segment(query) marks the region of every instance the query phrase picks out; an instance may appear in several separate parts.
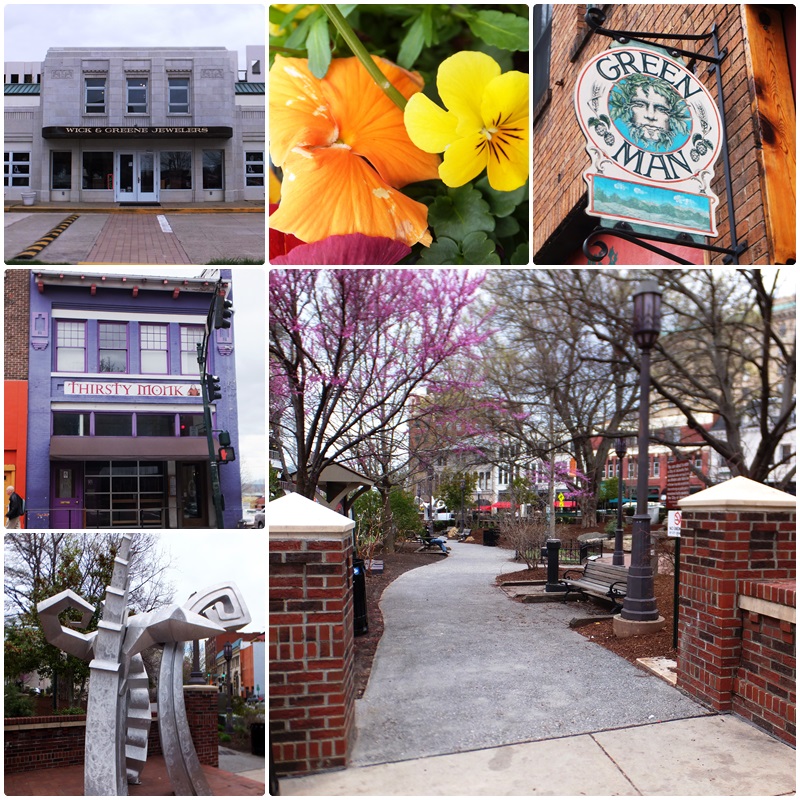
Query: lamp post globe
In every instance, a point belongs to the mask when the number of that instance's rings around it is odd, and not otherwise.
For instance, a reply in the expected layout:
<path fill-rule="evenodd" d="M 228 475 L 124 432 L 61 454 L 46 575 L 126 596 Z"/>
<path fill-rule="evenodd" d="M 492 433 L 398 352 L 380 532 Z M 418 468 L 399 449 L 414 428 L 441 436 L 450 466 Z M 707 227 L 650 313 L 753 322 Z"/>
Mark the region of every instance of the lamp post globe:
<path fill-rule="evenodd" d="M 633 522 L 631 564 L 628 573 L 628 590 L 620 617 L 627 622 L 655 623 L 663 620 L 658 613 L 655 598 L 653 572 L 650 557 L 651 546 L 650 517 L 648 513 L 649 469 L 649 404 L 650 382 L 650 352 L 659 337 L 661 321 L 661 290 L 655 280 L 647 280 L 640 284 L 633 296 L 633 314 L 632 331 L 634 340 L 641 352 L 638 452 L 637 506 Z"/>

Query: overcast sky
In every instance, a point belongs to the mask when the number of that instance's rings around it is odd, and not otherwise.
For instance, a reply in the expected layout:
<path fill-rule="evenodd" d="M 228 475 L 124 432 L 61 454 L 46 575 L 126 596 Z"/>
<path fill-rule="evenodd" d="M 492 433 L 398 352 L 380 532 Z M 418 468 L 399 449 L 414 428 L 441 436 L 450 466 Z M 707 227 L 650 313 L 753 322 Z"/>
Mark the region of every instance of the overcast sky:
<path fill-rule="evenodd" d="M 239 52 L 239 69 L 246 69 L 245 45 L 265 45 L 266 17 L 264 3 L 178 3 L 172 2 L 144 4 L 128 3 L 42 3 L 8 3 L 4 9 L 4 61 L 43 61 L 49 47 L 179 47 L 220 46 Z"/>
<path fill-rule="evenodd" d="M 266 479 L 266 358 L 265 353 L 266 331 L 266 284 L 264 267 L 233 267 L 234 349 L 236 365 L 239 439 L 233 443 L 240 465 L 243 481 Z M 158 268 L 158 274 L 165 276 L 196 277 L 203 271 L 197 267 L 176 267 L 164 266 Z M 131 267 L 104 267 L 96 270 L 106 274 L 131 274 Z M 62 267 L 62 271 L 86 273 L 85 269 L 78 267 Z M 148 270 L 133 267 L 133 274 L 146 274 Z"/>
<path fill-rule="evenodd" d="M 230 581 L 236 584 L 241 592 L 253 621 L 243 628 L 244 632 L 264 632 L 266 623 L 266 589 L 267 538 L 261 530 L 234 530 L 209 532 L 198 531 L 170 531 L 162 534 L 162 547 L 166 555 L 170 556 L 173 567 L 167 571 L 166 579 L 175 586 L 174 602 L 184 605 L 191 594 L 213 584 Z"/>

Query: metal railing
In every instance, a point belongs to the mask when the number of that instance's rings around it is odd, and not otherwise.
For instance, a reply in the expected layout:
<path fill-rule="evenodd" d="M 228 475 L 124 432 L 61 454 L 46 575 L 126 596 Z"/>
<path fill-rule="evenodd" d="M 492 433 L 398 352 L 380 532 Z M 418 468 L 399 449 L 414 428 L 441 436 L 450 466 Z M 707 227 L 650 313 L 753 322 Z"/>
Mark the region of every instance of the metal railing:
<path fill-rule="evenodd" d="M 562 541 L 559 551 L 559 563 L 579 565 L 586 561 L 590 555 L 603 555 L 603 541 L 590 542 L 568 541 Z M 516 550 L 515 558 L 524 560 L 528 563 L 538 563 L 546 565 L 547 561 L 546 539 L 532 544 L 523 551 Z"/>

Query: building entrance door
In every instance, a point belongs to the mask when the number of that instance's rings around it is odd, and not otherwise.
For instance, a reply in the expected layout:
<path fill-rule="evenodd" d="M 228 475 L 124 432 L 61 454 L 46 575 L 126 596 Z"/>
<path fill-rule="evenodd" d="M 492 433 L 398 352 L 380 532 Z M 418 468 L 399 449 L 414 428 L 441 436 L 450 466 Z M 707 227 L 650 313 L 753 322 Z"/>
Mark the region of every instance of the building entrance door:
<path fill-rule="evenodd" d="M 205 462 L 178 462 L 177 466 L 179 482 L 179 528 L 207 528 L 209 523 L 208 508 L 208 473 Z"/>
<path fill-rule="evenodd" d="M 50 527 L 68 529 L 85 527 L 83 523 L 83 479 L 81 466 L 77 464 L 59 463 L 52 466 L 52 503 Z"/>
<path fill-rule="evenodd" d="M 155 154 L 151 151 L 117 152 L 115 164 L 115 200 L 119 202 L 158 202 L 159 196 L 159 184 L 157 179 Z"/>

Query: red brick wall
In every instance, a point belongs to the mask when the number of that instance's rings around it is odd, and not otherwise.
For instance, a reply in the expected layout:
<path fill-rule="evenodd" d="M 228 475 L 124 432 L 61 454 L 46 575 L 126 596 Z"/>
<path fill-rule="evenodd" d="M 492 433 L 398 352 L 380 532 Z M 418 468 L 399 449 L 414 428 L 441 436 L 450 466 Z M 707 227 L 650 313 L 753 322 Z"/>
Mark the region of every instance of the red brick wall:
<path fill-rule="evenodd" d="M 29 333 L 30 317 L 30 269 L 6 268 L 4 274 L 4 380 L 27 381 L 28 375 Z"/>
<path fill-rule="evenodd" d="M 681 33 L 709 32 L 714 22 L 718 25 L 721 48 L 727 48 L 729 53 L 721 67 L 730 157 L 732 186 L 739 241 L 747 240 L 749 248 L 741 257 L 741 264 L 771 264 L 764 211 L 764 199 L 760 179 L 762 171 L 761 146 L 751 108 L 756 88 L 750 80 L 748 54 L 741 7 L 737 4 L 621 4 L 606 5 L 607 19 L 603 26 L 610 29 Z M 590 163 L 574 110 L 573 92 L 578 74 L 589 58 L 610 47 L 611 39 L 597 35 L 585 36 L 588 29 L 583 20 L 586 4 L 564 3 L 553 6 L 550 81 L 551 100 L 533 122 L 533 250 L 535 263 L 537 253 L 575 208 L 587 189 L 581 174 Z M 720 156 L 712 188 L 721 200 L 716 212 L 719 237 L 713 243 L 729 247 L 730 241 L 723 164 Z M 695 72 L 716 100 L 716 81 L 701 64 Z M 711 43 L 701 44 L 698 51 L 713 55 Z M 713 263 L 722 263 L 722 255 L 711 256 Z"/>
<path fill-rule="evenodd" d="M 790 621 L 778 619 L 765 613 L 743 610 L 742 652 L 733 687 L 733 710 L 792 746 L 796 746 L 796 625 Z M 787 608 L 796 608 L 796 591 L 794 582 L 785 583 L 742 581 L 739 595 L 763 599 Z"/>
<path fill-rule="evenodd" d="M 14 773 L 82 764 L 84 760 L 85 716 L 49 716 L 40 717 L 6 718 L 4 722 L 4 769 L 6 773 Z"/>
<path fill-rule="evenodd" d="M 795 511 L 708 511 L 684 509 L 681 548 L 679 639 L 677 666 L 678 686 L 718 711 L 732 711 L 735 678 L 742 656 L 742 618 L 736 602 L 741 581 L 758 580 L 795 579 Z"/>
<path fill-rule="evenodd" d="M 218 693 L 216 687 L 184 687 L 184 699 L 189 727 L 192 734 L 192 739 L 200 763 L 215 767 L 219 766 L 218 754 L 217 705 L 217 697 Z"/>
<path fill-rule="evenodd" d="M 354 726 L 355 696 L 353 664 L 354 656 L 352 582 L 352 539 L 349 531 L 340 538 L 298 539 L 270 538 L 270 621 L 269 644 L 270 676 L 270 734 L 278 774 L 301 774 L 345 766 Z"/>

